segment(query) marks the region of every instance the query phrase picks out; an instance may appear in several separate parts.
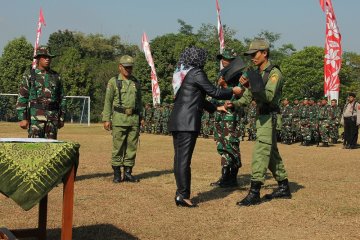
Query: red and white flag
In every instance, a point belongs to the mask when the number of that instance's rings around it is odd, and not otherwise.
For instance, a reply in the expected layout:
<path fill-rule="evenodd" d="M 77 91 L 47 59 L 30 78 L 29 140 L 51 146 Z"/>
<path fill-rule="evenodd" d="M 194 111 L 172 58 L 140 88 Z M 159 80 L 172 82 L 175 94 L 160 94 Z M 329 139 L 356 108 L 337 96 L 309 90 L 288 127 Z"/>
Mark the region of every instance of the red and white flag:
<path fill-rule="evenodd" d="M 220 46 L 220 52 L 221 54 L 224 48 L 225 48 L 224 33 L 223 27 L 221 23 L 220 13 L 220 9 L 218 0 L 216 0 L 217 19 L 217 27 L 219 40 Z"/>
<path fill-rule="evenodd" d="M 150 47 L 146 33 L 144 32 L 142 36 L 142 47 L 145 54 L 146 59 L 148 63 L 151 68 L 151 82 L 152 88 L 153 104 L 155 107 L 155 104 L 160 104 L 160 90 L 158 82 L 155 68 L 154 63 L 151 52 Z"/>
<path fill-rule="evenodd" d="M 37 29 L 36 38 L 34 46 L 34 57 L 36 54 L 36 49 L 38 48 L 42 31 L 42 25 L 46 26 L 45 20 L 43 14 L 42 8 L 40 8 L 40 11 L 37 25 Z M 36 67 L 36 59 L 33 59 L 32 66 L 33 69 L 37 68 Z"/>
<path fill-rule="evenodd" d="M 341 35 L 337 24 L 335 15 L 331 0 L 320 0 L 320 5 L 322 9 L 326 14 L 326 35 L 325 46 L 324 69 L 324 95 L 327 96 L 329 100 L 334 99 L 338 100 L 339 96 L 340 84 L 339 73 L 341 68 L 342 60 L 342 56 Z"/>

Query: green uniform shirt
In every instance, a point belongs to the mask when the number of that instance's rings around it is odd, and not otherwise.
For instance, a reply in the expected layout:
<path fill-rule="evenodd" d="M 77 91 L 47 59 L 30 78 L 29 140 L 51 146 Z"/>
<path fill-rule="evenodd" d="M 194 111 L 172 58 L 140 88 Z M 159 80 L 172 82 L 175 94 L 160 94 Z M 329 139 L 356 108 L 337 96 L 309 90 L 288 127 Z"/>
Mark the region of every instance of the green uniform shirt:
<path fill-rule="evenodd" d="M 233 102 L 236 109 L 243 105 L 249 105 L 254 96 L 256 98 L 257 108 L 261 108 L 263 104 L 269 105 L 275 107 L 279 105 L 281 98 L 281 90 L 283 86 L 283 79 L 281 71 L 275 67 L 269 72 L 269 78 L 265 86 L 265 90 L 253 96 L 253 95 L 249 89 L 246 89 L 242 97 L 238 100 Z M 270 64 L 270 60 L 264 68 L 265 70 Z M 265 71 L 260 72 L 261 76 L 264 76 Z"/>
<path fill-rule="evenodd" d="M 120 73 L 118 77 L 122 82 L 121 95 L 121 105 L 120 107 L 119 92 L 116 82 L 116 78 L 114 77 L 110 79 L 107 86 L 104 105 L 104 109 L 102 115 L 102 121 L 111 121 L 113 126 L 138 126 L 143 111 L 142 107 L 141 96 L 140 84 L 135 77 L 131 76 L 129 80 L 124 80 Z M 119 107 L 126 109 L 131 109 L 137 113 L 130 115 L 113 110 Z"/>

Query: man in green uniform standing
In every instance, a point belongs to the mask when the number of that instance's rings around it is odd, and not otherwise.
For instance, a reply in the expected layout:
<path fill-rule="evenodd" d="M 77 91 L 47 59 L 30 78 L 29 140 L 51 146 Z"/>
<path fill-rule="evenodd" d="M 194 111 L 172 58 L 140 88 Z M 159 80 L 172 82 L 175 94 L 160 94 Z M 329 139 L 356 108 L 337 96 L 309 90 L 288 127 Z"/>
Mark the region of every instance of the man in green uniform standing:
<path fill-rule="evenodd" d="M 257 104 L 258 113 L 256 125 L 257 127 L 257 139 L 254 148 L 252 158 L 252 168 L 251 187 L 247 196 L 236 204 L 240 206 L 248 206 L 260 203 L 260 189 L 264 182 L 267 168 L 271 171 L 274 177 L 278 182 L 279 186 L 270 194 L 265 195 L 266 199 L 283 198 L 291 198 L 291 193 L 289 188 L 287 172 L 286 171 L 277 147 L 276 131 L 277 115 L 279 112 L 279 105 L 281 98 L 282 87 L 284 83 L 281 72 L 278 67 L 272 65 L 268 59 L 270 54 L 269 47 L 269 43 L 264 39 L 259 38 L 252 41 L 248 50 L 245 55 L 251 56 L 251 60 L 255 66 L 255 69 L 250 69 L 240 78 L 240 82 L 246 89 L 242 97 L 238 100 L 226 104 L 227 107 L 232 107 L 239 108 L 249 104 L 254 97 Z"/>
<path fill-rule="evenodd" d="M 36 69 L 31 69 L 25 72 L 23 79 L 20 86 L 18 98 L 16 106 L 20 127 L 24 129 L 28 129 L 28 138 L 40 138 L 57 139 L 57 135 L 58 129 L 64 126 L 64 119 L 66 103 L 63 87 L 59 74 L 50 68 L 52 58 L 56 56 L 50 53 L 49 47 L 45 46 L 41 46 L 36 50 L 36 54 L 34 57 L 37 61 Z"/>
<path fill-rule="evenodd" d="M 102 119 L 104 123 L 104 129 L 109 131 L 112 130 L 113 141 L 112 160 L 112 167 L 114 171 L 114 177 L 113 182 L 118 184 L 121 180 L 121 167 L 124 167 L 124 181 L 135 182 L 139 182 L 132 174 L 132 170 L 134 166 L 135 162 L 139 132 L 139 123 L 144 124 L 141 114 L 142 110 L 140 83 L 132 74 L 134 62 L 133 57 L 125 55 L 120 58 L 119 67 L 119 75 L 116 76 L 110 79 L 107 86 L 104 105 L 103 115 Z"/>

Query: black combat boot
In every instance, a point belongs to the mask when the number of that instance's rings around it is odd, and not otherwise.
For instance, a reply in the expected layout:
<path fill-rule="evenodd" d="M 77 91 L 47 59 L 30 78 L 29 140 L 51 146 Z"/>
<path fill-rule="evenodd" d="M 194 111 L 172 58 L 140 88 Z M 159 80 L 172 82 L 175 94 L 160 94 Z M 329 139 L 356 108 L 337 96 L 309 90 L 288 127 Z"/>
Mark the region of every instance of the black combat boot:
<path fill-rule="evenodd" d="M 228 182 L 228 187 L 234 187 L 238 186 L 237 177 L 239 169 L 239 167 L 234 166 L 230 168 L 230 180 Z"/>
<path fill-rule="evenodd" d="M 262 183 L 263 182 L 253 181 L 251 183 L 251 187 L 248 194 L 245 198 L 240 201 L 236 203 L 239 206 L 248 206 L 260 204 L 261 201 L 260 196 L 260 191 Z"/>
<path fill-rule="evenodd" d="M 116 183 L 120 183 L 121 181 L 121 170 L 120 166 L 112 166 L 112 167 L 114 171 L 114 175 L 113 182 Z"/>
<path fill-rule="evenodd" d="M 288 180 L 289 179 L 285 179 L 283 180 L 278 182 L 278 188 L 274 190 L 271 194 L 266 194 L 264 197 L 267 199 L 282 198 L 287 199 L 291 199 L 292 195 L 290 191 Z"/>
<path fill-rule="evenodd" d="M 229 182 L 230 178 L 231 178 L 230 175 L 230 167 L 228 165 L 224 165 L 222 168 L 221 173 L 221 177 L 215 182 L 210 183 L 210 186 L 217 187 L 225 187 L 226 183 Z"/>
<path fill-rule="evenodd" d="M 139 182 L 139 180 L 132 175 L 132 167 L 125 166 L 124 169 L 124 181 L 131 182 Z"/>

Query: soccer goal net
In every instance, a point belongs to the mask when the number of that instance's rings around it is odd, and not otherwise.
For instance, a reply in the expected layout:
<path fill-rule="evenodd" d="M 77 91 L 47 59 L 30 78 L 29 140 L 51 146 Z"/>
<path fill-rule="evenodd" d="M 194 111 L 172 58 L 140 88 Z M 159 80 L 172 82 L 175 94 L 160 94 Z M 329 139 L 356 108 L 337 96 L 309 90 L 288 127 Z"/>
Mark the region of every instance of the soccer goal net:
<path fill-rule="evenodd" d="M 66 108 L 67 108 L 65 116 L 65 122 L 70 123 L 86 124 L 90 126 L 90 96 L 66 96 L 67 101 L 66 102 Z M 0 93 L 0 121 L 4 121 L 11 122 L 17 121 L 16 104 L 18 94 L 14 94 Z"/>

